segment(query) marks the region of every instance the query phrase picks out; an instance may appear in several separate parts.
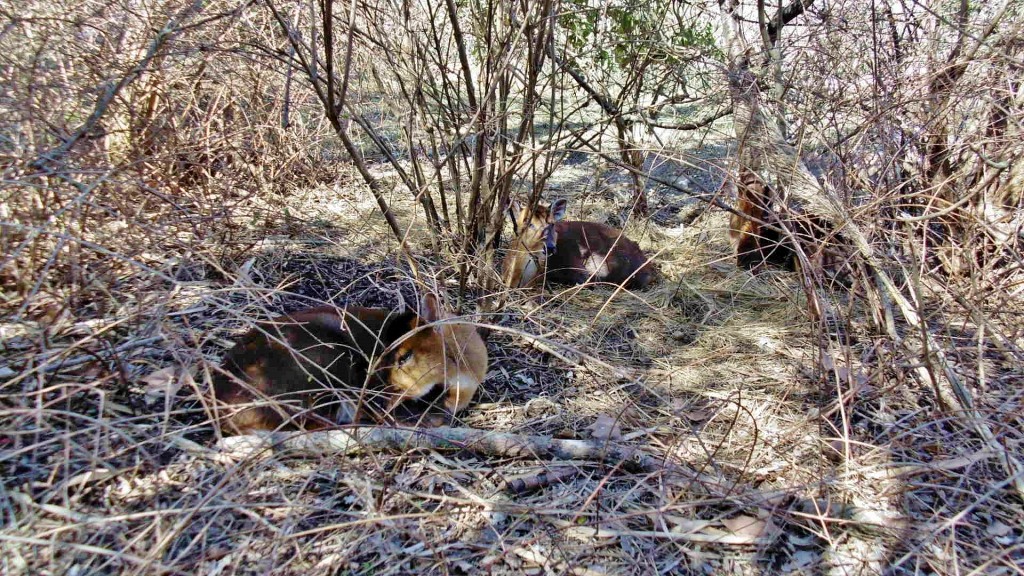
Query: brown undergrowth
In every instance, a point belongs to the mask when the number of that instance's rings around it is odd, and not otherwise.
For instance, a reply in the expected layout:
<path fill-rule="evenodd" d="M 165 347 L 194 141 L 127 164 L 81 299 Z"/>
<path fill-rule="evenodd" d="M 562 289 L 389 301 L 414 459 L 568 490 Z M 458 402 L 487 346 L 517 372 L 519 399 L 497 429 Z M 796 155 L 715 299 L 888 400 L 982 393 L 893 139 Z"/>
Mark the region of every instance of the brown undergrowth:
<path fill-rule="evenodd" d="M 6 573 L 288 574 L 523 573 L 615 574 L 840 571 L 844 573 L 938 571 L 968 560 L 975 565 L 1019 567 L 1019 513 L 994 453 L 974 448 L 979 442 L 904 374 L 902 351 L 867 327 L 855 302 L 842 308 L 846 343 L 818 335 L 802 313 L 792 274 L 770 271 L 754 276 L 731 265 L 722 214 L 706 212 L 686 228 L 628 228 L 662 263 L 664 280 L 648 291 L 629 293 L 603 287 L 513 293 L 500 315 L 477 317 L 470 293 L 463 297 L 466 320 L 492 325 L 488 346 L 493 361 L 478 400 L 454 425 L 499 433 L 614 444 L 640 449 L 665 464 L 661 469 L 633 469 L 625 462 L 557 459 L 475 451 L 470 444 L 300 455 L 286 451 L 230 460 L 219 453 L 207 410 L 210 370 L 233 338 L 256 320 L 319 301 L 393 307 L 407 305 L 425 288 L 442 292 L 452 306 L 459 300 L 443 256 L 432 256 L 412 237 L 420 276 L 415 278 L 371 208 L 344 191 L 312 188 L 288 198 L 287 210 L 235 238 L 247 248 L 229 253 L 210 246 L 174 260 L 178 276 L 141 284 L 129 277 L 109 289 L 110 301 L 123 303 L 93 314 L 70 306 L 65 315 L 5 320 L 0 455 L 4 525 L 0 537 Z M 1007 362 L 972 323 L 950 324 L 946 342 L 962 364 L 984 367 L 982 412 L 1008 447 L 1020 449 L 1020 365 Z M 1007 311 L 988 311 L 989 329 L 1013 330 Z"/>
<path fill-rule="evenodd" d="M 0 175 L 0 571 L 4 574 L 873 574 L 1016 574 L 1023 573 L 1024 227 L 1020 14 L 1016 3 L 687 2 L 499 2 L 333 3 L 22 0 L 0 6 Z M 437 292 L 459 320 L 487 326 L 491 367 L 476 400 L 448 429 L 350 429 L 252 442 L 249 452 L 228 450 L 210 422 L 209 380 L 225 351 L 252 323 L 314 303 L 408 307 L 425 290 Z M 659 262 L 662 282 L 635 294 L 604 286 L 492 294 L 502 249 L 492 242 L 509 199 L 568 199 L 569 217 L 620 226 Z M 841 277 L 736 268 L 726 232 L 738 174 L 747 171 L 786 199 L 776 206 L 809 216 L 831 234 L 824 242 Z"/>

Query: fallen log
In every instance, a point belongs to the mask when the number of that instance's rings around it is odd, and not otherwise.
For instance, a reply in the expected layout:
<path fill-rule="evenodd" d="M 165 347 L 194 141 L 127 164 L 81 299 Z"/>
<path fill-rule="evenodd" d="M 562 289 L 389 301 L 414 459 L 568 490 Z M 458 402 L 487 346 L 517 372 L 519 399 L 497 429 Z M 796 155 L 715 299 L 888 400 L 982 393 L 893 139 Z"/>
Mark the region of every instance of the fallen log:
<path fill-rule="evenodd" d="M 709 495 L 725 496 L 734 492 L 735 486 L 728 481 L 648 453 L 636 447 L 615 443 L 553 438 L 545 436 L 530 436 L 463 427 L 443 427 L 423 429 L 373 426 L 360 426 L 339 429 L 304 432 L 258 432 L 247 435 L 225 437 L 217 444 L 223 455 L 231 459 L 256 458 L 283 455 L 318 457 L 331 454 L 349 454 L 378 451 L 408 451 L 414 449 L 426 449 L 442 451 L 468 451 L 484 456 L 558 461 L 581 460 L 606 463 L 633 472 L 673 474 L 688 478 Z"/>

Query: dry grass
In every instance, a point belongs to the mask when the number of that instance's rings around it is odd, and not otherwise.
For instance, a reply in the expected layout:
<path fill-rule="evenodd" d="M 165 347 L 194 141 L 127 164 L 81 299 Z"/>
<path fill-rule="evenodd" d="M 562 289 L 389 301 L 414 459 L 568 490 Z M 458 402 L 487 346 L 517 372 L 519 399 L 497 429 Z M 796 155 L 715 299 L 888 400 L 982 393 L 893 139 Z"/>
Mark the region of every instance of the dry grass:
<path fill-rule="evenodd" d="M 1020 513 L 994 455 L 978 449 L 978 440 L 930 404 L 928 391 L 902 378 L 897 353 L 850 314 L 850 345 L 823 348 L 803 315 L 792 275 L 776 272 L 753 276 L 730 265 L 722 215 L 709 212 L 687 227 L 629 229 L 662 261 L 666 279 L 651 290 L 632 294 L 601 288 L 516 294 L 488 341 L 493 363 L 478 401 L 462 418 L 462 424 L 484 430 L 626 443 L 722 482 L 713 490 L 679 470 L 636 472 L 615 464 L 486 456 L 473 451 L 401 450 L 304 458 L 281 455 L 232 461 L 219 457 L 205 408 L 210 366 L 244 326 L 271 314 L 319 300 L 389 306 L 413 301 L 416 286 L 374 210 L 345 187 L 311 189 L 282 201 L 288 207 L 235 241 L 254 245 L 241 260 L 180 260 L 189 278 L 135 290 L 132 308 L 83 320 L 5 322 L 3 329 L 7 372 L 3 395 L 1 547 L 5 573 L 340 574 L 475 573 L 540 574 L 953 572 L 958 565 L 1003 574 L 1021 567 Z M 1020 369 L 986 346 L 986 415 L 1010 448 L 1020 449 Z M 444 261 L 424 258 L 421 279 L 455 297 L 443 283 Z M 530 481 L 548 469 L 551 483 L 519 492 L 508 488 L 518 478 Z M 831 357 L 832 372 L 818 371 L 824 353 Z M 967 344 L 956 348 L 969 357 L 978 348 Z M 412 209 L 393 197 L 405 217 Z"/>
<path fill-rule="evenodd" d="M 1020 156 L 1019 21 L 983 51 L 951 109 L 995 105 L 991 123 L 980 111 L 946 117 L 941 105 L 918 114 L 934 76 L 928 65 L 948 40 L 977 36 L 945 26 L 957 18 L 937 14 L 934 46 L 922 40 L 934 27 L 908 28 L 895 57 L 886 59 L 887 30 L 858 3 L 831 3 L 787 50 L 801 142 L 841 142 L 821 157 L 821 178 L 859 198 L 849 209 L 918 313 L 928 336 L 859 283 L 823 293 L 834 303 L 830 326 L 811 322 L 797 275 L 771 270 L 754 276 L 733 266 L 725 213 L 648 182 L 651 219 L 627 219 L 631 193 L 609 122 L 558 68 L 535 92 L 557 91 L 562 112 L 515 146 L 455 93 L 452 106 L 415 129 L 417 140 L 431 130 L 451 152 L 473 137 L 561 161 L 544 188 L 546 199 L 570 198 L 570 216 L 619 224 L 659 262 L 664 279 L 649 290 L 632 293 L 601 287 L 504 294 L 509 305 L 489 318 L 474 315 L 477 293 L 458 292 L 456 255 L 434 252 L 423 212 L 363 132 L 351 129 L 407 238 L 416 274 L 346 154 L 342 154 L 311 88 L 283 71 L 280 30 L 265 10 L 271 3 L 199 3 L 203 22 L 152 38 L 178 18 L 178 3 L 87 3 L 33 1 L 0 34 L 0 64 L 16 81 L 0 97 L 0 571 L 4 574 L 577 574 L 1019 574 L 1024 572 L 1024 516 L 1007 455 L 1024 460 L 1024 322 Z M 285 448 L 240 459 L 223 451 L 208 411 L 210 374 L 234 339 L 259 319 L 319 302 L 406 306 L 424 289 L 436 290 L 469 321 L 490 325 L 490 371 L 475 402 L 455 424 L 469 429 L 639 449 L 663 465 L 643 467 L 603 456 L 562 460 L 457 445 L 301 455 Z M 688 142 L 672 141 L 673 129 L 653 129 L 642 169 L 710 197 L 732 166 L 736 145 L 724 120 Z M 426 77 L 437 63 L 378 78 L 381 50 L 357 51 L 350 98 L 394 148 L 407 153 L 405 104 L 392 81 Z M 934 341 L 974 397 L 976 414 L 943 405 L 920 375 L 942 371 L 922 361 Z M 690 79 L 697 103 L 678 107 L 683 119 L 707 117 L 696 85 L 724 94 L 719 48 L 711 46 L 697 64 L 714 75 Z M 927 163 L 911 141 L 926 133 L 955 144 L 950 175 L 923 179 Z M 448 171 L 425 175 L 430 185 L 468 197 L 471 153 Z M 950 207 L 976 195 L 1002 193 L 992 218 L 973 205 L 953 212 L 931 191 L 945 187 Z M 403 67 L 407 41 L 380 11 L 376 40 L 388 40 Z M 510 169 L 510 189 L 521 195 L 535 176 L 522 165 Z M 111 81 L 132 79 L 102 110 L 96 97 Z M 958 217 L 939 241 L 937 212 Z M 516 83 L 525 67 L 506 58 Z M 519 105 L 517 87 L 501 106 Z M 421 153 L 421 168 L 439 156 Z M 462 86 L 453 72 L 444 86 Z"/>

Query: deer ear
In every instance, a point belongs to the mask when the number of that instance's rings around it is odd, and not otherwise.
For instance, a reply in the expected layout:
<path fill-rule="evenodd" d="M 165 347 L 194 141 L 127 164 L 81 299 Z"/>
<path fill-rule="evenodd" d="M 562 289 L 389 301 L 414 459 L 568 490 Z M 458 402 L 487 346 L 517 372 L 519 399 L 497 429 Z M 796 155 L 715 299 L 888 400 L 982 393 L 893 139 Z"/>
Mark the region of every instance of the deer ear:
<path fill-rule="evenodd" d="M 561 221 L 565 216 L 567 200 L 563 199 L 559 199 L 552 203 L 549 208 L 549 213 L 552 221 Z"/>
<path fill-rule="evenodd" d="M 427 322 L 436 322 L 444 318 L 437 296 L 431 293 L 428 293 L 423 296 L 420 308 L 420 316 Z"/>
<path fill-rule="evenodd" d="M 514 222 L 518 220 L 522 210 L 522 205 L 517 201 L 512 200 L 510 203 L 507 210 L 508 215 Z"/>

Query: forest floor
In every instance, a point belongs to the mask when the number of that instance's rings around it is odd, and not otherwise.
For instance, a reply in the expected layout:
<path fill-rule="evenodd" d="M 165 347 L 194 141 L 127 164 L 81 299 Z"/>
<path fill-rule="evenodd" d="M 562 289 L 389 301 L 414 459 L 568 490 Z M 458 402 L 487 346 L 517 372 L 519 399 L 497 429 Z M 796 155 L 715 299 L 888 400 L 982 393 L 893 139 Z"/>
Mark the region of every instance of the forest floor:
<path fill-rule="evenodd" d="M 219 453 L 206 406 L 210 368 L 251 322 L 319 301 L 393 307 L 415 302 L 417 287 L 374 203 L 354 175 L 345 173 L 330 185 L 264 197 L 239 212 L 222 246 L 207 246 L 204 255 L 167 262 L 163 284 L 119 279 L 120 306 L 82 320 L 71 314 L 48 328 L 56 337 L 52 357 L 36 359 L 29 379 L 47 393 L 30 394 L 4 418 L 1 566 L 5 574 L 563 574 L 948 573 L 962 562 L 993 574 L 1019 570 L 1024 557 L 1019 512 L 999 493 L 999 466 L 953 425 L 936 418 L 926 394 L 874 359 L 886 353 L 854 305 L 845 310 L 845 345 L 821 336 L 806 316 L 796 275 L 771 269 L 755 276 L 733 264 L 725 214 L 661 188 L 651 187 L 652 218 L 625 222 L 625 231 L 658 261 L 664 278 L 650 289 L 631 293 L 601 287 L 514 294 L 500 316 L 471 319 L 500 326 L 487 340 L 492 364 L 478 397 L 455 425 L 506 433 L 629 445 L 667 463 L 661 470 L 634 470 L 625 463 L 485 456 L 473 451 L 418 450 L 230 459 Z M 615 168 L 584 157 L 558 171 L 544 199 L 570 198 L 569 217 L 621 224 L 628 183 Z M 448 260 L 433 254 L 411 199 L 397 191 L 388 199 L 410 235 L 424 284 L 456 301 Z M 685 174 L 714 191 L 717 177 L 702 160 L 727 150 L 714 145 L 690 165 L 668 161 L 651 167 L 667 178 Z M 19 340 L 38 327 L 6 324 L 5 349 L 14 366 Z M 533 479 L 547 469 L 548 483 L 518 492 L 508 480 Z M 1020 393 L 1006 393 L 1003 405 L 1020 407 Z M 1002 366 L 994 374 L 1020 373 Z"/>

